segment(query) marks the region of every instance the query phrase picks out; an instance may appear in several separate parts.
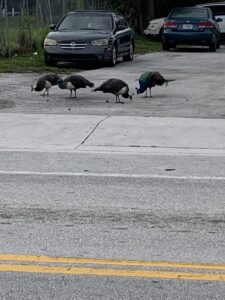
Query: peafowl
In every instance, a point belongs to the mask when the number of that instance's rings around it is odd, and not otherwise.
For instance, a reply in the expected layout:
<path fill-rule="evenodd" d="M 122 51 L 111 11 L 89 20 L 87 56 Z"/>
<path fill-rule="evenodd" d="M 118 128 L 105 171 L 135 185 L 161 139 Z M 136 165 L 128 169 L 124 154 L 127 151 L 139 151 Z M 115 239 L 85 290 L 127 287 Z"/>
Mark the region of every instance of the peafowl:
<path fill-rule="evenodd" d="M 129 88 L 127 83 L 122 80 L 113 78 L 111 78 L 102 83 L 99 87 L 95 88 L 93 91 L 101 91 L 104 93 L 110 93 L 116 96 L 116 103 L 123 103 L 121 104 L 125 103 L 121 101 L 119 97 L 120 95 L 125 98 L 130 98 L 128 99 L 132 100 L 132 95 L 129 94 Z"/>
<path fill-rule="evenodd" d="M 152 97 L 151 93 L 151 88 L 157 86 L 155 85 L 161 86 L 165 84 L 168 85 L 168 82 L 173 81 L 175 80 L 173 79 L 166 79 L 158 72 L 145 72 L 140 76 L 139 81 L 139 88 L 136 88 L 137 92 L 137 94 L 142 94 L 140 93 L 146 92 L 145 98 L 146 96 L 147 98 L 147 89 L 149 89 L 150 91 L 150 97 Z"/>
<path fill-rule="evenodd" d="M 76 98 L 76 90 L 81 88 L 92 87 L 94 86 L 94 84 L 85 78 L 79 75 L 73 75 L 64 79 L 60 79 L 58 82 L 58 84 L 59 88 L 63 89 L 67 89 L 70 90 L 70 99 L 72 96 L 72 91 L 74 91 L 74 98 Z"/>
<path fill-rule="evenodd" d="M 49 90 L 52 86 L 57 85 L 58 81 L 60 78 L 57 74 L 51 73 L 49 73 L 44 75 L 39 78 L 36 84 L 36 87 L 34 87 L 32 83 L 31 88 L 31 93 L 34 90 L 38 92 L 44 90 L 44 94 L 43 92 L 42 96 L 49 95 Z"/>

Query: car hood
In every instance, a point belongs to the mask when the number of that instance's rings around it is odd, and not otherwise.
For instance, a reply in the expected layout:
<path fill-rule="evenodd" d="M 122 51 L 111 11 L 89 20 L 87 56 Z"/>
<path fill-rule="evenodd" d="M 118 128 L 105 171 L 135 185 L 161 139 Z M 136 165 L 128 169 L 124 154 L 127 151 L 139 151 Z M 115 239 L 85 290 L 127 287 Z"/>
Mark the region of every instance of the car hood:
<path fill-rule="evenodd" d="M 50 32 L 47 36 L 47 38 L 56 40 L 57 41 L 69 41 L 67 40 L 75 41 L 77 40 L 86 42 L 91 41 L 95 39 L 99 39 L 108 38 L 111 36 L 111 31 L 99 31 L 83 30 L 81 31 L 68 32 L 66 31 L 60 31 Z"/>

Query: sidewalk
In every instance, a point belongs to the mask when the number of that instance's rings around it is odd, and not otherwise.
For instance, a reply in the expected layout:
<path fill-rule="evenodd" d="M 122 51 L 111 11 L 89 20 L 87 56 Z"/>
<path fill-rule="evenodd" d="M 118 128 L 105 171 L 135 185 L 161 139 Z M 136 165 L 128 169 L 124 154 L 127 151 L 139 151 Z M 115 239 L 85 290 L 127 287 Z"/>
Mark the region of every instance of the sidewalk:
<path fill-rule="evenodd" d="M 225 120 L 217 119 L 172 118 L 168 118 L 125 116 L 58 115 L 28 114 L 5 114 L 0 114 L 0 150 L 18 150 L 41 151 L 101 151 L 159 153 L 193 153 L 225 155 Z"/>

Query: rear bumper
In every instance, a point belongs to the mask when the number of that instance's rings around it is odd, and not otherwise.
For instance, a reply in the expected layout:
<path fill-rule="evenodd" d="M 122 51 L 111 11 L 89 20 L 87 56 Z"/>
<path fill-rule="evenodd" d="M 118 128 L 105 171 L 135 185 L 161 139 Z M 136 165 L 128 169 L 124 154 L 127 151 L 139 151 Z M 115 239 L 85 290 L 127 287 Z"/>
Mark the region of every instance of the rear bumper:
<path fill-rule="evenodd" d="M 164 32 L 163 36 L 163 40 L 165 43 L 172 44 L 179 44 L 198 45 L 208 45 L 212 43 L 215 39 L 215 34 L 214 34 L 211 32 L 200 33 L 196 32 L 197 33 L 189 32 Z"/>

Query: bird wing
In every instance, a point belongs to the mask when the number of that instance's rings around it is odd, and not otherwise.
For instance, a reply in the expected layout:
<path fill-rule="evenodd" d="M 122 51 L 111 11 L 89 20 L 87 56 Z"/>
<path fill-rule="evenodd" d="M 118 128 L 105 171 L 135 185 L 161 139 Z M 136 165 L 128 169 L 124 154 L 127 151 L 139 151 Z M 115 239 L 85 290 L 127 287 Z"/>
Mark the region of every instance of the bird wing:
<path fill-rule="evenodd" d="M 45 76 L 43 76 L 39 78 L 36 84 L 35 90 L 37 91 L 41 91 L 45 88 L 46 80 L 44 77 Z"/>
<path fill-rule="evenodd" d="M 94 85 L 94 84 L 85 78 L 79 75 L 74 75 L 67 78 L 67 81 L 70 81 L 76 89 L 81 88 L 86 88 L 86 86 L 93 87 Z"/>
<path fill-rule="evenodd" d="M 164 77 L 158 72 L 153 72 L 152 75 L 152 79 L 155 84 L 160 86 L 164 84 L 166 81 Z"/>
<path fill-rule="evenodd" d="M 155 86 L 155 83 L 153 79 L 153 72 L 146 72 L 142 74 L 141 75 L 139 79 L 140 88 L 141 87 L 147 89 L 147 88 L 151 88 Z"/>
<path fill-rule="evenodd" d="M 60 78 L 57 74 L 47 74 L 46 77 L 46 81 L 47 79 L 50 83 L 51 82 L 52 85 L 57 85 L 58 81 Z"/>

